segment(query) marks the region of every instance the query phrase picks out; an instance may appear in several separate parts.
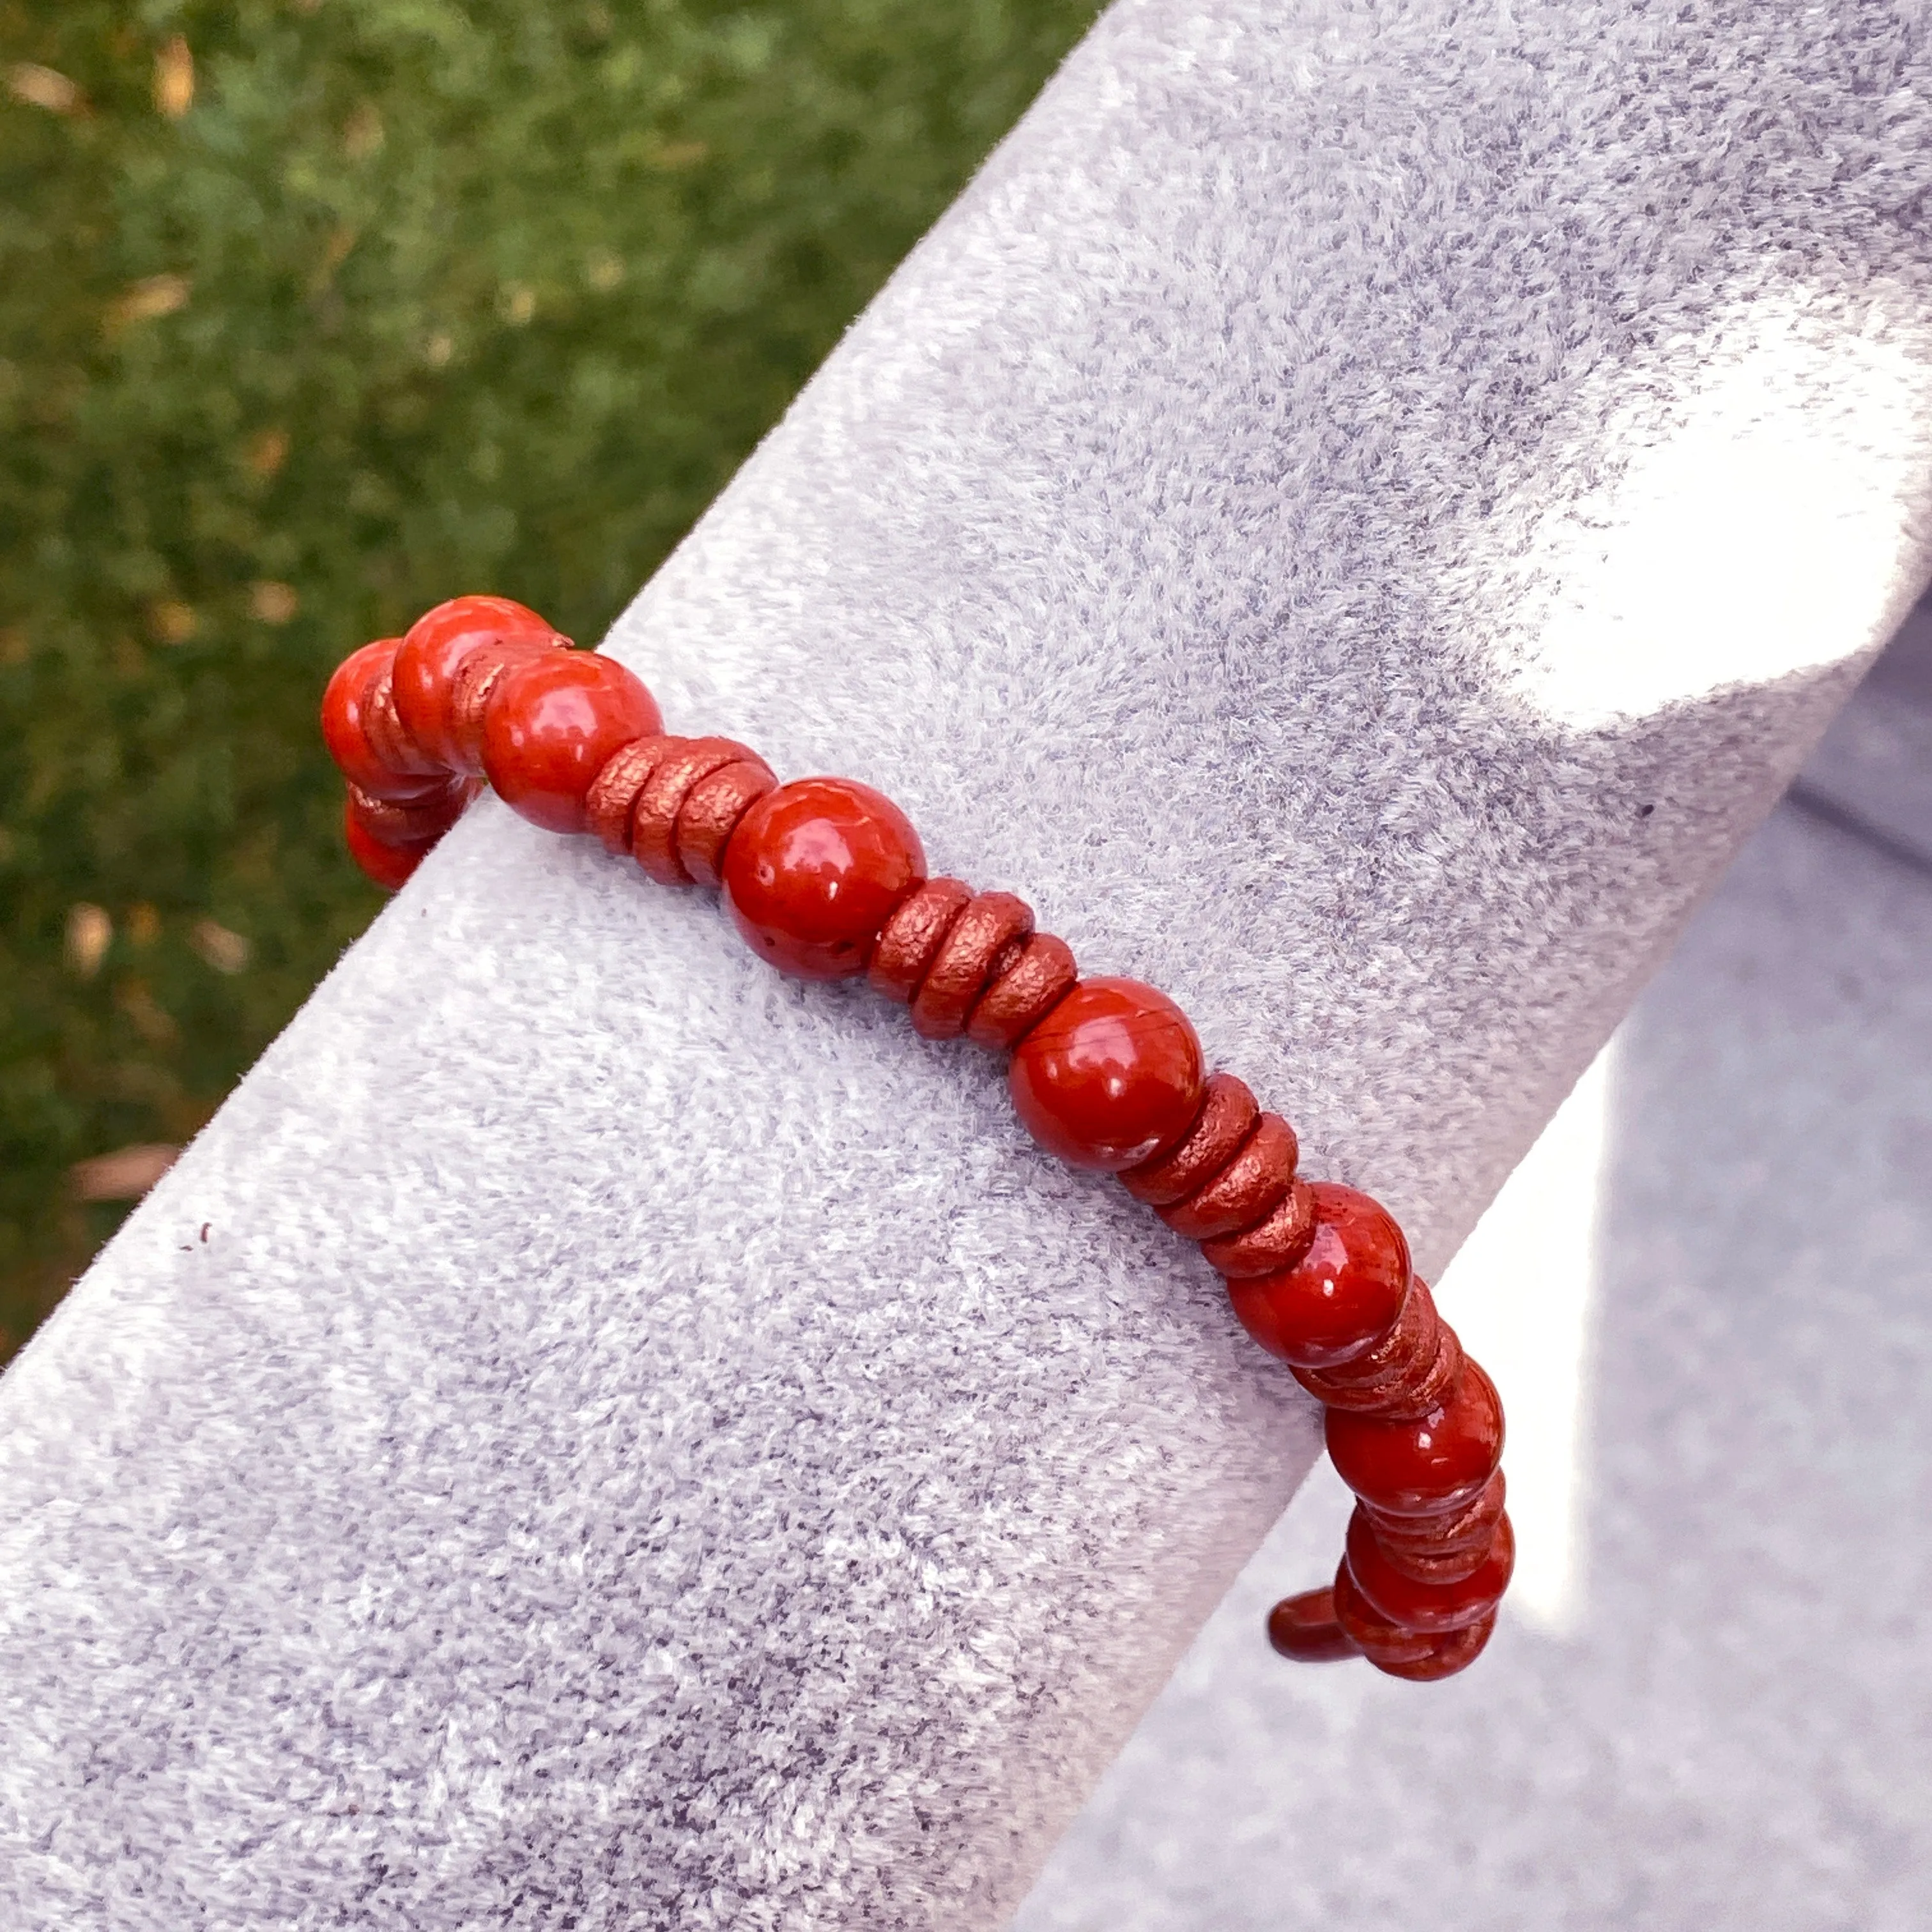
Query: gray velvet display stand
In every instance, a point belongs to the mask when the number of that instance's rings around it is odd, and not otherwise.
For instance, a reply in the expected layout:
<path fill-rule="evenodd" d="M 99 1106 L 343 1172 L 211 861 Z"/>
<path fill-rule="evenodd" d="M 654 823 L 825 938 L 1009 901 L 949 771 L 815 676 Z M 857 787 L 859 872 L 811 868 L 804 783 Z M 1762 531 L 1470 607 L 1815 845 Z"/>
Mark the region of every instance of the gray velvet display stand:
<path fill-rule="evenodd" d="M 1311 1461 L 1314 1416 L 1235 1329 L 1213 1276 L 1115 1188 L 1039 1156 L 1010 1118 L 998 1070 L 972 1049 L 929 1047 L 863 989 L 784 983 L 749 958 L 708 898 L 658 891 L 586 842 L 550 839 L 484 803 L 351 953 L 0 1384 L 0 1921 L 24 1927 L 997 1927 Z M 1932 479 L 1932 62 L 1922 14 L 1888 8 L 1161 4 L 1110 14 L 607 642 L 656 689 L 673 728 L 742 736 L 788 774 L 839 770 L 888 790 L 921 826 L 934 867 L 1022 890 L 1091 970 L 1141 975 L 1184 1001 L 1208 1047 L 1302 1128 L 1306 1166 L 1383 1196 L 1432 1274 L 1447 1259 L 1923 583 Z"/>
<path fill-rule="evenodd" d="M 1920 1932 L 1932 1916 L 1932 1542 L 1924 1534 L 1932 1444 L 1922 1426 L 1932 1350 L 1932 806 L 1909 746 L 1932 752 L 1932 599 L 1883 656 L 1447 1271 L 1437 1292 L 1511 1393 L 1510 1498 L 1521 1559 L 1502 1625 L 1477 1670 L 1426 1694 L 1354 1669 L 1256 1671 L 1254 1630 L 1280 1580 L 1333 1556 L 1350 1502 L 1332 1469 L 1319 1466 L 1198 1636 L 1034 1886 L 1014 1932 Z"/>

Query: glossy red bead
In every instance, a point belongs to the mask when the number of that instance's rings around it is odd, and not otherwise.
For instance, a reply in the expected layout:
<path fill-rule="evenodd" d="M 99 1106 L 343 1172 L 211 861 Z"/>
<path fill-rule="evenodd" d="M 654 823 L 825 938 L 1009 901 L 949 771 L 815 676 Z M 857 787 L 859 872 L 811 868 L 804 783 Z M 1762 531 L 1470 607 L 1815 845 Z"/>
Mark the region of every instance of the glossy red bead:
<path fill-rule="evenodd" d="M 1439 1680 L 1467 1667 L 1482 1651 L 1494 1628 L 1496 1615 L 1492 1610 L 1475 1623 L 1450 1632 L 1432 1634 L 1408 1630 L 1382 1616 L 1369 1604 L 1355 1584 L 1345 1557 L 1338 1570 L 1333 1591 L 1337 1622 L 1348 1639 L 1378 1670 L 1404 1679 L 1421 1682 Z"/>
<path fill-rule="evenodd" d="M 1396 1660 L 1371 1659 L 1382 1672 L 1407 1682 L 1424 1682 L 1442 1680 L 1467 1669 L 1482 1654 L 1495 1630 L 1498 1614 L 1492 1610 L 1477 1622 L 1452 1631 L 1420 1640 L 1425 1647 L 1420 1655 L 1410 1654 Z"/>
<path fill-rule="evenodd" d="M 767 793 L 746 812 L 725 849 L 722 875 L 725 901 L 738 928 L 755 952 L 783 971 L 805 979 L 832 980 L 865 972 L 881 929 L 898 904 L 926 876 L 925 855 L 916 832 L 903 812 L 880 792 L 856 781 L 819 776 L 788 784 Z"/>
<path fill-rule="evenodd" d="M 1199 1112 L 1204 1084 L 1202 1050 L 1193 1028 L 1178 1004 L 1157 989 L 1129 978 L 1102 976 L 1081 981 L 1018 1043 L 1008 1070 L 1010 1090 L 1019 1118 L 1042 1147 L 1072 1165 L 1114 1172 L 1144 1161 L 1186 1133 Z"/>
<path fill-rule="evenodd" d="M 398 640 L 386 639 L 367 644 L 350 655 L 336 669 L 325 691 L 321 711 L 322 730 L 328 752 L 346 779 L 372 797 L 406 801 L 426 797 L 445 783 L 448 774 L 430 768 L 427 758 L 398 762 L 385 758 L 370 741 L 368 728 L 380 684 L 392 665 Z"/>
<path fill-rule="evenodd" d="M 1499 1467 L 1474 1499 L 1446 1513 L 1420 1516 L 1395 1516 L 1359 1504 L 1375 1532 L 1376 1541 L 1391 1562 L 1406 1575 L 1428 1583 L 1455 1582 L 1473 1572 L 1485 1558 L 1505 1507 L 1507 1489 L 1504 1472 Z"/>
<path fill-rule="evenodd" d="M 1405 1628 L 1432 1634 L 1456 1629 L 1480 1620 L 1502 1600 L 1513 1573 L 1515 1551 L 1513 1531 L 1506 1510 L 1499 1516 L 1482 1559 L 1467 1574 L 1451 1582 L 1420 1581 L 1402 1572 L 1381 1546 L 1370 1517 L 1359 1504 L 1348 1522 L 1346 1555 L 1349 1569 L 1364 1597 L 1374 1609 Z"/>
<path fill-rule="evenodd" d="M 479 788 L 476 781 L 453 776 L 446 778 L 436 790 L 418 800 L 398 801 L 375 799 L 351 784 L 348 788 L 352 814 L 364 831 L 380 844 L 422 850 L 434 844 L 455 823 Z"/>
<path fill-rule="evenodd" d="M 482 758 L 484 772 L 499 796 L 522 816 L 550 830 L 572 834 L 587 830 L 586 794 L 607 761 L 621 746 L 662 730 L 658 706 L 640 680 L 616 660 L 593 653 L 558 650 L 527 658 L 506 670 L 489 699 L 484 722 Z"/>
<path fill-rule="evenodd" d="M 1425 1516 L 1456 1508 L 1479 1495 L 1500 1462 L 1504 1432 L 1502 1406 L 1488 1376 L 1473 1360 L 1465 1358 L 1462 1374 L 1448 1402 L 1416 1420 L 1384 1420 L 1330 1408 L 1326 1412 L 1324 1428 L 1328 1450 L 1337 1472 L 1351 1489 L 1372 1509 L 1394 1516 Z"/>
<path fill-rule="evenodd" d="M 1268 1352 L 1299 1367 L 1328 1368 L 1367 1351 L 1392 1330 L 1402 1310 L 1409 1283 L 1410 1259 L 1407 1244 L 1391 1216 L 1368 1196 L 1337 1184 L 1316 1183 L 1311 1186 L 1315 1220 L 1312 1234 L 1300 1258 L 1288 1268 L 1229 1284 L 1235 1312 L 1248 1332 Z"/>
<path fill-rule="evenodd" d="M 470 596 L 450 600 L 434 608 L 412 624 L 397 650 L 393 677 L 395 705 L 399 718 L 415 742 L 446 770 L 460 770 L 464 761 L 452 732 L 452 687 L 457 673 L 466 658 L 481 646 L 518 640 L 561 645 L 568 644 L 539 614 L 510 599 L 488 596 Z"/>
<path fill-rule="evenodd" d="M 1277 1601 L 1268 1615 L 1265 1627 L 1270 1645 L 1279 1654 L 1298 1662 L 1340 1661 L 1360 1654 L 1336 1618 L 1332 1588 L 1324 1587 Z"/>
<path fill-rule="evenodd" d="M 408 880 L 429 848 L 427 844 L 400 847 L 378 841 L 364 824 L 352 800 L 345 800 L 344 824 L 345 839 L 350 854 L 364 874 L 387 892 L 396 892 Z"/>

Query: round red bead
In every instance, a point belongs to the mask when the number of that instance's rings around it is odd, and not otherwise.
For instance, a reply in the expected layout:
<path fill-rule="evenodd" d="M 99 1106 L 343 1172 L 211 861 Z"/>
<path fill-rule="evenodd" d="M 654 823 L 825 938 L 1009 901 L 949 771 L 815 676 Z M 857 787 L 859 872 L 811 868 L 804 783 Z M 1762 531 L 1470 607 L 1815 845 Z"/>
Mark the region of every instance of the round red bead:
<path fill-rule="evenodd" d="M 1480 1565 L 1493 1541 L 1496 1527 L 1504 1511 L 1507 1487 L 1504 1472 L 1498 1467 L 1477 1498 L 1448 1513 L 1420 1516 L 1395 1516 L 1361 1504 L 1383 1552 L 1400 1571 L 1418 1581 L 1441 1582 L 1460 1581 Z"/>
<path fill-rule="evenodd" d="M 1394 1658 L 1371 1658 L 1376 1668 L 1392 1676 L 1409 1682 L 1425 1682 L 1443 1680 L 1468 1668 L 1480 1656 L 1493 1634 L 1498 1616 L 1493 1610 L 1478 1622 L 1454 1630 L 1420 1640 L 1427 1646 L 1424 1654 Z"/>
<path fill-rule="evenodd" d="M 522 816 L 550 830 L 572 834 L 587 830 L 585 799 L 606 760 L 624 745 L 662 730 L 659 709 L 642 682 L 616 660 L 593 653 L 556 650 L 515 664 L 506 673 L 490 698 L 484 718 L 482 758 L 485 773 L 500 796 Z"/>
<path fill-rule="evenodd" d="M 1361 1654 L 1380 1668 L 1393 1663 L 1420 1661 L 1427 1658 L 1432 1640 L 1424 1634 L 1406 1629 L 1375 1609 L 1361 1594 L 1345 1555 L 1339 1565 L 1332 1588 L 1332 1600 L 1337 1622 L 1348 1639 Z"/>
<path fill-rule="evenodd" d="M 783 971 L 806 980 L 836 980 L 864 973 L 882 928 L 902 899 L 926 878 L 925 854 L 916 831 L 903 812 L 880 792 L 856 781 L 818 776 L 780 786 L 753 804 L 740 821 L 724 850 L 722 881 L 725 900 L 737 928 L 755 952 Z"/>
<path fill-rule="evenodd" d="M 419 800 L 398 801 L 375 799 L 352 785 L 348 789 L 352 814 L 364 832 L 381 844 L 425 850 L 436 844 L 456 822 L 480 788 L 476 782 L 453 776 L 446 778 L 438 790 Z"/>
<path fill-rule="evenodd" d="M 1230 1295 L 1242 1325 L 1265 1349 L 1297 1366 L 1326 1369 L 1362 1353 L 1390 1332 L 1401 1314 L 1409 1283 L 1410 1258 L 1406 1240 L 1392 1217 L 1370 1196 L 1335 1183 L 1313 1184 L 1314 1234 L 1302 1257 L 1289 1268 L 1230 1283 Z"/>
<path fill-rule="evenodd" d="M 326 689 L 321 710 L 322 730 L 329 752 L 346 779 L 373 797 L 407 801 L 426 796 L 447 782 L 446 772 L 424 769 L 402 770 L 381 758 L 371 745 L 368 730 L 372 701 L 382 674 L 391 668 L 398 641 L 392 638 L 370 643 L 352 652 L 335 670 Z M 416 761 L 426 768 L 428 760 Z"/>
<path fill-rule="evenodd" d="M 1412 1681 L 1436 1681 L 1463 1670 L 1481 1652 L 1495 1627 L 1496 1616 L 1492 1610 L 1474 1623 L 1448 1633 L 1428 1634 L 1408 1630 L 1381 1616 L 1362 1596 L 1345 1558 L 1337 1572 L 1333 1589 L 1336 1619 L 1346 1636 L 1376 1668 L 1388 1674 Z"/>
<path fill-rule="evenodd" d="M 412 623 L 398 647 L 393 675 L 395 707 L 404 727 L 421 748 L 448 770 L 459 769 L 464 760 L 452 733 L 451 688 L 457 670 L 478 646 L 513 640 L 566 644 L 541 615 L 510 599 L 488 596 L 470 596 L 450 600 L 434 608 Z"/>
<path fill-rule="evenodd" d="M 1404 1574 L 1382 1548 L 1370 1518 L 1358 1504 L 1348 1523 L 1346 1540 L 1346 1563 L 1362 1595 L 1374 1609 L 1404 1628 L 1436 1634 L 1478 1622 L 1501 1600 L 1512 1575 L 1515 1552 L 1513 1531 L 1506 1511 L 1499 1516 L 1484 1558 L 1468 1575 L 1450 1582 L 1420 1581 Z"/>
<path fill-rule="evenodd" d="M 363 824 L 352 799 L 345 801 L 344 821 L 345 839 L 350 854 L 364 874 L 386 890 L 394 893 L 406 883 L 429 848 L 424 843 L 400 847 L 378 841 Z"/>
<path fill-rule="evenodd" d="M 1334 1466 L 1348 1486 L 1372 1509 L 1395 1516 L 1424 1516 L 1455 1509 L 1478 1496 L 1499 1463 L 1504 1434 L 1502 1407 L 1493 1385 L 1478 1364 L 1466 1357 L 1462 1375 L 1448 1402 L 1414 1420 L 1382 1420 L 1330 1408 L 1325 1416 L 1326 1445 Z"/>
<path fill-rule="evenodd" d="M 1115 1172 L 1145 1160 L 1187 1132 L 1200 1109 L 1204 1082 L 1202 1051 L 1196 1031 L 1180 1006 L 1160 991 L 1130 978 L 1103 976 L 1082 981 L 1021 1040 L 1008 1070 L 1010 1089 L 1018 1118 L 1043 1148 L 1073 1165 Z"/>

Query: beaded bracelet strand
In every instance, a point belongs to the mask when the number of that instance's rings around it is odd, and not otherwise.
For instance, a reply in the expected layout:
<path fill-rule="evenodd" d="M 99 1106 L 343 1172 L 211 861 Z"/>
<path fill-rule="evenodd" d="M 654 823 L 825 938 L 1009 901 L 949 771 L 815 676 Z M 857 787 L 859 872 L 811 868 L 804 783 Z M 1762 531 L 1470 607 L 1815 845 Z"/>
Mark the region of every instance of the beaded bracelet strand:
<path fill-rule="evenodd" d="M 1295 1132 L 1228 1072 L 1205 1073 L 1198 1036 L 1180 1008 L 1154 987 L 1121 976 L 1082 977 L 1066 943 L 1039 931 L 1019 898 L 927 874 L 920 838 L 900 809 L 870 786 L 832 777 L 782 784 L 754 751 L 728 738 L 668 736 L 647 688 L 615 659 L 574 650 L 538 615 L 506 599 L 471 596 L 436 606 L 406 633 L 355 651 L 331 678 L 322 707 L 325 738 L 349 785 L 344 824 L 352 854 L 379 885 L 398 889 L 487 781 L 520 815 L 560 833 L 592 833 L 663 884 L 720 886 L 733 921 L 754 950 L 779 969 L 808 980 L 857 976 L 910 1010 L 914 1030 L 929 1040 L 964 1037 L 1009 1058 L 1008 1085 L 1020 1120 L 1045 1148 L 1074 1165 L 1110 1172 L 1221 1273 L 1241 1325 L 1324 1405 L 1328 1452 L 1358 1500 L 1334 1584 L 1277 1603 L 1267 1628 L 1280 1654 L 1310 1662 L 1360 1655 L 1394 1676 L 1430 1681 L 1466 1668 L 1487 1642 L 1514 1558 L 1500 1462 L 1504 1421 L 1495 1388 L 1440 1316 L 1392 1216 L 1357 1190 L 1300 1178 Z"/>

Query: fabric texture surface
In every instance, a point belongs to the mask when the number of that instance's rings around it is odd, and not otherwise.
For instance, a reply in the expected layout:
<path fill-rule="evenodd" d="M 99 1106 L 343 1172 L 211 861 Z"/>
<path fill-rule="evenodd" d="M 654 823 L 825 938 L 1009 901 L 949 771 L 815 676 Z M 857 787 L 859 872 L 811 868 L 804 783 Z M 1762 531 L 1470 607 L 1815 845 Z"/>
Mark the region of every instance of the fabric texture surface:
<path fill-rule="evenodd" d="M 350 955 L 0 1384 L 0 1919 L 26 1928 L 997 1926 L 1295 1486 L 1316 1450 L 1313 1414 L 1239 1334 L 1205 1266 L 1113 1187 L 1034 1152 L 983 1055 L 926 1046 L 862 989 L 782 983 L 748 957 L 707 898 L 670 895 L 484 802 Z M 1932 475 L 1932 46 L 1921 8 L 1324 4 L 1131 0 L 1106 19 L 609 639 L 682 728 L 744 737 L 786 776 L 838 771 L 887 790 L 921 826 L 934 868 L 1022 891 L 1090 969 L 1151 979 L 1189 1008 L 1208 1047 L 1301 1129 L 1306 1171 L 1368 1186 L 1401 1216 L 1426 1273 L 1444 1263 L 1923 584 Z"/>
<path fill-rule="evenodd" d="M 1480 1667 L 1426 1699 L 1354 1670 L 1256 1672 L 1250 1647 L 1273 1581 L 1335 1548 L 1348 1501 L 1330 1472 L 1318 1471 L 1203 1632 L 1034 1888 L 1015 1932 L 1372 1932 L 1420 1924 L 1439 1932 L 1915 1932 L 1932 1918 L 1932 1548 L 1923 1534 L 1932 1451 L 1918 1426 L 1932 1355 L 1932 877 L 1794 801 L 1773 814 L 1612 1041 L 1606 1078 L 1565 1105 L 1596 1115 L 1596 1234 L 1568 1226 L 1545 1264 L 1588 1333 L 1569 1600 L 1554 1617 L 1527 1576 Z M 1466 1322 L 1489 1285 L 1466 1276 L 1490 1220 L 1450 1271 L 1446 1306 Z M 1543 1142 L 1492 1212 L 1504 1221 L 1547 1149 Z M 1534 1430 L 1528 1402 L 1518 1416 L 1517 1468 Z M 1848 763 L 1844 746 L 1807 781 Z"/>

